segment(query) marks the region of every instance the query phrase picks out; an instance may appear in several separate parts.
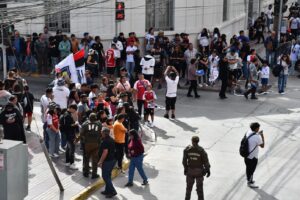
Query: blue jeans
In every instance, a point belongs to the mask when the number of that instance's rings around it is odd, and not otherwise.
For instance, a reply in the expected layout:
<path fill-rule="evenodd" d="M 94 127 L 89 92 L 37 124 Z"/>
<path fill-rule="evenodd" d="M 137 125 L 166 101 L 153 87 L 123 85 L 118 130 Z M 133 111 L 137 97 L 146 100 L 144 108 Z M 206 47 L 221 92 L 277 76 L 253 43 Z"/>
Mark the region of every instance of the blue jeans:
<path fill-rule="evenodd" d="M 243 61 L 242 72 L 245 79 L 248 79 L 249 75 L 249 72 L 248 74 L 249 70 L 247 65 L 247 61 Z"/>
<path fill-rule="evenodd" d="M 26 56 L 24 61 L 25 65 L 25 70 L 32 71 L 30 72 L 35 72 L 36 70 L 35 60 L 34 56 L 33 56 L 29 55 L 31 56 Z"/>
<path fill-rule="evenodd" d="M 135 66 L 135 62 L 126 62 L 126 71 L 127 69 L 129 80 L 133 75 L 133 74 Z"/>
<path fill-rule="evenodd" d="M 67 143 L 67 138 L 65 133 L 61 132 L 60 131 L 61 135 L 61 147 L 64 148 L 66 147 Z"/>
<path fill-rule="evenodd" d="M 280 74 L 278 78 L 278 92 L 280 93 L 284 92 L 285 86 L 286 88 L 287 79 L 288 75 Z"/>
<path fill-rule="evenodd" d="M 49 154 L 52 155 L 55 153 L 58 154 L 59 150 L 59 148 L 60 138 L 59 133 L 55 133 L 54 131 L 49 128 L 46 129 L 49 139 Z"/>
<path fill-rule="evenodd" d="M 266 60 L 270 65 L 270 67 L 273 67 L 274 63 L 275 56 L 275 52 L 266 50 Z"/>
<path fill-rule="evenodd" d="M 16 64 L 16 60 L 15 56 L 7 56 L 8 62 L 8 70 L 9 70 L 15 67 Z"/>
<path fill-rule="evenodd" d="M 54 70 L 56 65 L 60 62 L 59 61 L 58 57 L 51 57 L 51 64 L 52 70 Z"/>
<path fill-rule="evenodd" d="M 111 176 L 112 171 L 114 166 L 116 162 L 116 160 L 113 160 L 109 161 L 104 161 L 102 165 L 102 177 L 106 185 L 105 187 L 105 191 L 104 192 L 108 194 L 112 194 L 117 192 L 116 191 L 112 183 Z"/>
<path fill-rule="evenodd" d="M 143 154 L 141 155 L 136 157 L 132 157 L 130 162 L 129 171 L 128 182 L 131 183 L 133 182 L 134 172 L 136 167 L 138 171 L 143 180 L 143 181 L 147 181 L 148 178 L 147 177 L 145 174 L 144 170 L 143 169 L 143 160 L 144 156 Z"/>

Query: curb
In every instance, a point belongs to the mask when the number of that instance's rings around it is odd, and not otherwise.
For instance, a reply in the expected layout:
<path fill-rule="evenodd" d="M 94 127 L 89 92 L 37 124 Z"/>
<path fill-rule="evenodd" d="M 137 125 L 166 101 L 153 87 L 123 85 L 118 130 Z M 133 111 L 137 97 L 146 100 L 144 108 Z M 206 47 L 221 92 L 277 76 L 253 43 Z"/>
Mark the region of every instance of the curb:
<path fill-rule="evenodd" d="M 85 200 L 91 195 L 99 189 L 103 187 L 105 184 L 105 183 L 102 177 L 101 179 L 100 179 L 91 185 L 87 187 L 78 194 L 72 197 L 71 200 Z M 117 169 L 113 169 L 112 174 L 112 179 L 116 178 L 121 172 Z M 124 171 L 128 169 L 129 167 L 130 161 L 126 161 L 128 162 L 123 162 L 123 166 L 122 167 Z"/>

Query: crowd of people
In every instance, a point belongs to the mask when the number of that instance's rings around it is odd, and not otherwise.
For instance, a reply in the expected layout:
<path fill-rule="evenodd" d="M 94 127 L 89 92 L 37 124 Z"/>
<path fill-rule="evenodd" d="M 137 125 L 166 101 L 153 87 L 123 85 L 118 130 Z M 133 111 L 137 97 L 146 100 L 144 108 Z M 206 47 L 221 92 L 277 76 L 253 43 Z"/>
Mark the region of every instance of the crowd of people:
<path fill-rule="evenodd" d="M 0 122 L 3 126 L 5 138 L 26 142 L 25 131 L 31 131 L 34 96 L 29 90 L 28 83 L 19 75 L 19 71 L 26 72 L 55 73 L 55 79 L 49 86 L 40 100 L 45 144 L 51 157 L 55 159 L 59 157 L 61 148 L 65 153 L 66 166 L 74 170 L 79 168 L 74 164 L 76 143 L 80 142 L 80 148 L 83 152 L 83 176 L 88 177 L 91 172 L 91 178 L 98 178 L 97 169 L 99 165 L 102 169 L 102 176 L 107 185 L 103 194 L 109 197 L 116 195 L 116 191 L 113 186 L 110 179 L 112 169 L 116 166 L 123 173 L 122 164 L 124 156 L 131 159 L 128 182 L 125 186 L 132 186 L 134 170 L 136 167 L 143 180 L 143 185 L 148 185 L 148 179 L 143 169 L 143 158 L 144 148 L 139 134 L 141 122 L 150 127 L 154 127 L 154 114 L 157 96 L 155 91 L 159 90 L 165 85 L 166 89 L 165 98 L 165 118 L 176 119 L 175 110 L 178 87 L 189 86 L 186 96 L 199 98 L 198 87 L 214 86 L 221 82 L 219 97 L 225 100 L 227 90 L 234 94 L 241 88 L 241 80 L 245 82 L 245 99 L 251 94 L 251 99 L 256 99 L 257 87 L 261 85 L 260 93 L 267 93 L 271 70 L 278 65 L 282 67 L 278 76 L 278 93 L 284 94 L 289 73 L 294 74 L 300 54 L 300 44 L 297 38 L 299 32 L 291 31 L 293 42 L 290 54 L 277 55 L 276 50 L 280 42 L 271 28 L 272 20 L 272 14 L 269 7 L 268 11 L 260 16 L 254 26 L 256 30 L 254 38 L 258 43 L 262 40 L 266 49 L 266 58 L 262 59 L 250 45 L 250 39 L 243 30 L 228 40 L 226 34 L 222 34 L 218 28 L 214 28 L 212 32 L 204 28 L 198 36 L 196 46 L 191 42 L 187 33 L 175 34 L 174 38 L 170 40 L 162 31 L 154 32 L 155 28 L 150 28 L 146 34 L 142 44 L 133 32 L 129 33 L 128 38 L 122 33 L 113 39 L 109 48 L 105 50 L 99 36 L 93 37 L 86 32 L 80 42 L 73 33 L 69 39 L 58 30 L 55 36 L 50 35 L 46 26 L 43 33 L 28 35 L 25 41 L 16 30 L 7 51 L 9 72 L 6 80 L 0 83 L 0 98 L 3 109 L 0 115 Z M 72 53 L 75 53 L 83 49 L 85 53 L 86 77 L 86 83 L 72 83 L 67 74 L 55 70 L 55 65 Z M 295 25 L 295 17 L 290 17 L 290 26 L 292 30 Z M 24 119 L 27 118 L 27 125 L 24 130 Z M 300 21 L 297 17 L 297 24 L 298 30 L 300 26 Z M 140 52 L 145 52 L 143 57 Z M 264 37 L 266 30 L 268 35 Z M 92 167 L 89 166 L 92 159 Z"/>

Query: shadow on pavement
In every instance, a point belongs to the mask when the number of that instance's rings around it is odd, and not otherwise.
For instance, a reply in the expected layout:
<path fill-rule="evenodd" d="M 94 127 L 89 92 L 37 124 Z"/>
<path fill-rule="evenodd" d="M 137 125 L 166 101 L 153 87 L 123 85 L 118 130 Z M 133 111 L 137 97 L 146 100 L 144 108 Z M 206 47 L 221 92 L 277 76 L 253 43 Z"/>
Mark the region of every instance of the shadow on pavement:
<path fill-rule="evenodd" d="M 185 131 L 189 131 L 195 133 L 198 128 L 194 127 L 191 126 L 186 123 L 181 121 L 177 119 L 173 120 L 170 120 L 171 122 L 180 127 Z"/>
<path fill-rule="evenodd" d="M 265 192 L 264 190 L 260 189 L 254 189 L 252 190 L 256 191 L 260 198 L 260 199 L 265 200 L 278 200 L 278 199 L 271 195 Z"/>
<path fill-rule="evenodd" d="M 167 135 L 167 132 L 165 130 L 161 129 L 156 126 L 152 128 L 155 132 L 157 137 L 161 137 L 161 138 L 166 140 L 171 138 L 175 138 L 176 137 Z"/>

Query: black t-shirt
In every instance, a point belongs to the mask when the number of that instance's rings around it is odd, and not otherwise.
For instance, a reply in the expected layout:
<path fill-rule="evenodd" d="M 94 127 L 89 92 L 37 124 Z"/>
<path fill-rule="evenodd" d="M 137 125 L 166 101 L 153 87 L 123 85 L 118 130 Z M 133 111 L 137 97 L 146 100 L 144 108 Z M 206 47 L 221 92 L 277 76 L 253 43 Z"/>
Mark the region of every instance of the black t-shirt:
<path fill-rule="evenodd" d="M 101 142 L 100 151 L 100 157 L 101 157 L 104 150 L 107 149 L 108 149 L 108 153 L 107 156 L 104 161 L 110 161 L 115 159 L 115 143 L 113 139 L 109 136 L 105 137 L 107 138 L 104 138 L 102 144 Z"/>

